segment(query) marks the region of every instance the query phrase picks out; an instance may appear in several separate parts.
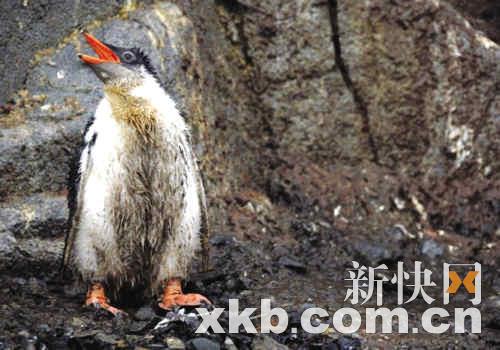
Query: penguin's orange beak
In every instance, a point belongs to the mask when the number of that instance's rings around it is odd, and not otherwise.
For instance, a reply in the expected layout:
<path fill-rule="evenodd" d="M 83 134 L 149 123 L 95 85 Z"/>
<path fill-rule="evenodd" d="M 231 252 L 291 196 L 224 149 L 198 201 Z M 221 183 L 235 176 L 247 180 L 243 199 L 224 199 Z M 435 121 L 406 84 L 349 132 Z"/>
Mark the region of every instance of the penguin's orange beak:
<path fill-rule="evenodd" d="M 87 32 L 83 32 L 83 36 L 84 35 L 88 43 L 96 53 L 98 57 L 91 56 L 82 54 L 78 54 L 78 57 L 85 63 L 89 64 L 112 63 L 120 63 L 120 59 L 109 47 L 104 44 Z"/>

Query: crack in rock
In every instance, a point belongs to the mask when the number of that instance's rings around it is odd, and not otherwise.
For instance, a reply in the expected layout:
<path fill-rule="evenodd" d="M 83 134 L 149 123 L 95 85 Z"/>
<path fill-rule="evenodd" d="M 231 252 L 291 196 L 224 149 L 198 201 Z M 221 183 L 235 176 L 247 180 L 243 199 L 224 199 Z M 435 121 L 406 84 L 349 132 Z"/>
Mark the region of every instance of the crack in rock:
<path fill-rule="evenodd" d="M 379 159 L 378 152 L 373 135 L 372 134 L 370 124 L 370 120 L 366 103 L 351 79 L 349 69 L 342 56 L 342 50 L 340 40 L 340 34 L 338 20 L 338 5 L 337 0 L 329 0 L 328 2 L 331 30 L 332 28 L 332 43 L 334 47 L 335 58 L 335 62 L 340 72 L 344 82 L 347 88 L 350 92 L 353 98 L 354 102 L 362 117 L 362 132 L 367 135 L 367 140 L 372 156 L 372 160 L 377 164 L 379 164 Z"/>

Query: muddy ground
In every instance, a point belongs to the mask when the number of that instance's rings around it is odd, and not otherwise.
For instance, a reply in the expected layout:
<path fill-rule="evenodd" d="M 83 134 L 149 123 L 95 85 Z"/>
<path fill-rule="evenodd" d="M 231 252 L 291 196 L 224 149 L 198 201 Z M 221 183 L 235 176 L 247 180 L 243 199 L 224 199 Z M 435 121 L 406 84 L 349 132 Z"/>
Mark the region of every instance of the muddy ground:
<path fill-rule="evenodd" d="M 432 279 L 440 286 L 440 264 L 450 258 L 443 244 L 423 238 L 408 238 L 401 227 L 394 227 L 369 240 L 361 234 L 341 232 L 325 221 L 317 220 L 317 215 L 311 212 L 307 215 L 299 214 L 291 224 L 291 233 L 285 236 L 271 230 L 251 239 L 244 239 L 230 232 L 214 234 L 211 240 L 211 271 L 204 273 L 194 273 L 185 290 L 204 293 L 218 306 L 227 308 L 229 298 L 239 298 L 241 307 L 260 307 L 260 298 L 271 298 L 273 306 L 281 306 L 290 312 L 288 330 L 281 335 L 259 336 L 249 334 L 201 335 L 193 333 L 201 321 L 181 315 L 190 310 L 178 310 L 165 316 L 154 307 L 156 300 L 148 300 L 137 306 L 122 304 L 130 317 L 114 319 L 106 314 L 83 308 L 84 290 L 67 281 L 60 282 L 54 266 L 40 266 L 22 271 L 3 273 L 0 278 L 0 296 L 1 320 L 0 349 L 110 349 L 115 348 L 148 349 L 186 348 L 191 349 L 266 349 L 285 349 L 280 344 L 292 349 L 376 349 L 494 349 L 500 346 L 499 335 L 498 297 L 494 297 L 492 289 L 498 289 L 498 274 L 496 268 L 486 263 L 492 252 L 485 250 L 483 256 L 483 298 L 480 308 L 483 317 L 481 334 L 454 334 L 448 332 L 441 335 L 419 334 L 402 335 L 390 334 L 364 334 L 364 324 L 356 334 L 343 335 L 331 329 L 321 335 L 309 335 L 300 330 L 300 312 L 314 305 L 326 308 L 331 317 L 338 308 L 352 306 L 348 301 L 343 302 L 346 292 L 346 268 L 351 267 L 351 261 L 356 260 L 371 266 L 384 262 L 394 271 L 397 259 L 409 264 L 416 260 L 422 260 L 425 267 L 434 271 Z M 419 298 L 408 306 L 410 329 L 418 326 L 418 316 L 427 305 Z M 396 287 L 384 288 L 384 306 L 395 307 Z M 153 329 L 165 317 L 172 321 L 165 328 Z M 468 305 L 463 293 L 456 305 L 464 307 Z M 227 326 L 227 312 L 221 318 L 221 324 Z M 290 332 L 292 326 L 299 329 L 297 335 Z M 405 298 L 409 297 L 410 291 L 405 289 Z M 254 323 L 259 324 L 257 316 Z"/>

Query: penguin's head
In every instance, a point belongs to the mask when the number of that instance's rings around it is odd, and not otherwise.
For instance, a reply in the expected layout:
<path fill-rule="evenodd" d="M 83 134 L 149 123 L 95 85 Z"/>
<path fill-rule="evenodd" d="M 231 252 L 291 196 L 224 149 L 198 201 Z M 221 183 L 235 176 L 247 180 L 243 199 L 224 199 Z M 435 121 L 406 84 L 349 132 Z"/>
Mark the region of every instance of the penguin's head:
<path fill-rule="evenodd" d="M 157 80 L 157 76 L 156 72 L 152 66 L 150 60 L 144 52 L 138 48 L 123 48 L 108 44 L 100 41 L 87 32 L 83 32 L 84 37 L 95 52 L 98 57 L 95 57 L 83 54 L 78 54 L 78 57 L 92 68 L 98 78 L 106 84 L 133 84 L 139 84 L 145 79 L 152 77 Z"/>

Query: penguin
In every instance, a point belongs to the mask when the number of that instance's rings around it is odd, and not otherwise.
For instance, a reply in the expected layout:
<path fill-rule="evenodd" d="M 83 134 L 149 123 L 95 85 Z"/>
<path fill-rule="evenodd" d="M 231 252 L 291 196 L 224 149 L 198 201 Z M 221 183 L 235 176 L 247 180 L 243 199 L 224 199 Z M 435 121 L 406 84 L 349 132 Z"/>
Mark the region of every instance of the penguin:
<path fill-rule="evenodd" d="M 104 95 L 84 132 L 83 143 L 70 174 L 70 185 L 68 191 L 69 225 L 63 256 L 63 271 L 70 265 L 88 286 L 85 305 L 104 309 L 115 315 L 125 312 L 110 304 L 109 295 L 118 295 L 124 289 L 138 288 L 152 295 L 161 290 L 160 308 L 167 310 L 180 306 L 195 306 L 211 302 L 201 294 L 183 294 L 181 284 L 188 274 L 191 262 L 203 247 L 202 265 L 208 265 L 208 223 L 206 201 L 202 179 L 190 141 L 190 130 L 172 98 L 162 87 L 148 56 L 139 48 L 123 48 L 103 43 L 84 30 L 83 35 L 98 57 L 78 54 L 79 59 L 91 68 L 104 85 Z"/>

